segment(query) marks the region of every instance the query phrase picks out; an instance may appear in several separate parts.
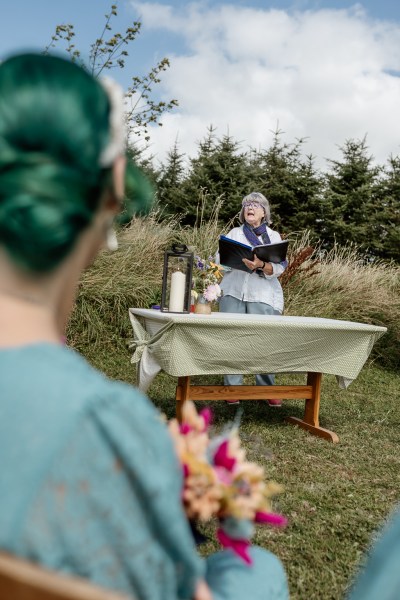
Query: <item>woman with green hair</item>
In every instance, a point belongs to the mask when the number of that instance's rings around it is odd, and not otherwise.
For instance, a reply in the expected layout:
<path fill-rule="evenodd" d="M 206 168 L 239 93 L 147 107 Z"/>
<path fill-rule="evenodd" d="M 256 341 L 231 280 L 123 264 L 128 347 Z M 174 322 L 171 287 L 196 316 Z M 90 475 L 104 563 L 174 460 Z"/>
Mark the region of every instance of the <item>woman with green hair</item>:
<path fill-rule="evenodd" d="M 272 554 L 254 548 L 254 565 L 249 568 L 227 552 L 218 553 L 203 562 L 198 556 L 181 504 L 182 475 L 166 427 L 148 399 L 126 384 L 109 380 L 60 342 L 73 305 L 79 277 L 105 243 L 114 246 L 113 221 L 122 208 L 125 181 L 130 178 L 135 202 L 124 208 L 128 213 L 148 205 L 151 196 L 148 185 L 135 167 L 126 168 L 123 96 L 112 82 L 100 83 L 77 65 L 57 57 L 27 54 L 12 57 L 0 65 L 0 514 L 0 549 L 57 570 L 85 577 L 105 587 L 133 594 L 139 600 L 267 598 L 287 598 L 286 578 L 279 560 Z"/>

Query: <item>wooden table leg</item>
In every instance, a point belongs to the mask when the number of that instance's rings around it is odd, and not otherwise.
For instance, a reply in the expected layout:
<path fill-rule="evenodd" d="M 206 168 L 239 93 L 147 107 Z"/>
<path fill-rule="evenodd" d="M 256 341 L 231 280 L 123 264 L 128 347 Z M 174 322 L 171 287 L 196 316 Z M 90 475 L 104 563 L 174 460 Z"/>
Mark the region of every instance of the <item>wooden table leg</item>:
<path fill-rule="evenodd" d="M 180 424 L 182 421 L 182 415 L 184 402 L 190 399 L 190 376 L 178 377 L 178 384 L 176 390 L 176 416 Z"/>
<path fill-rule="evenodd" d="M 321 373 L 317 373 L 309 372 L 307 376 L 307 385 L 312 387 L 312 397 L 305 400 L 305 410 L 303 420 L 295 417 L 287 417 L 285 421 L 298 426 L 308 431 L 312 434 L 338 444 L 339 440 L 337 434 L 329 430 L 320 427 L 319 422 L 319 415 L 320 399 L 322 375 Z"/>
<path fill-rule="evenodd" d="M 176 413 L 178 421 L 182 423 L 182 411 L 184 402 L 190 399 L 195 400 L 219 400 L 232 399 L 249 400 L 274 398 L 278 399 L 285 398 L 301 399 L 305 398 L 305 410 L 303 419 L 295 417 L 286 417 L 286 421 L 302 428 L 314 435 L 328 440 L 334 443 L 339 441 L 337 434 L 319 426 L 319 412 L 322 374 L 309 372 L 307 376 L 307 386 L 297 386 L 190 386 L 190 376 L 179 377 L 176 392 Z"/>

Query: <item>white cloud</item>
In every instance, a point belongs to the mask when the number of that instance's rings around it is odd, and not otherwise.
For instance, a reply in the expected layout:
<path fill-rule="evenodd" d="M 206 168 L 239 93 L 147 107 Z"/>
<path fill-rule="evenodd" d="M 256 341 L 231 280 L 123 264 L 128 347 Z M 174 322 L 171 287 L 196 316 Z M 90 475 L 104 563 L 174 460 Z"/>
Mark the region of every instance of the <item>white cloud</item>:
<path fill-rule="evenodd" d="M 282 10 L 241 8 L 230 5 L 203 8 L 199 3 L 189 4 L 182 10 L 159 4 L 136 2 L 132 4 L 140 12 L 144 28 L 174 32 L 184 38 L 187 50 L 184 55 L 170 55 L 171 67 L 163 77 L 162 94 L 165 98 L 178 98 L 180 106 L 176 112 L 164 116 L 162 128 L 154 127 L 152 131 L 152 151 L 162 160 L 178 136 L 181 151 L 193 155 L 196 151 L 196 142 L 205 136 L 207 125 L 213 124 L 221 136 L 228 131 L 237 140 L 243 141 L 243 146 L 267 147 L 277 126 L 285 132 L 284 140 L 291 142 L 300 137 L 307 137 L 306 151 L 315 155 L 319 166 L 325 166 L 324 158 L 338 158 L 338 148 L 346 139 L 367 137 L 368 144 L 377 161 L 383 163 L 391 153 L 400 154 L 400 78 L 387 73 L 400 70 L 400 25 L 369 19 L 359 4 L 348 10 L 320 10 L 289 13 Z"/>

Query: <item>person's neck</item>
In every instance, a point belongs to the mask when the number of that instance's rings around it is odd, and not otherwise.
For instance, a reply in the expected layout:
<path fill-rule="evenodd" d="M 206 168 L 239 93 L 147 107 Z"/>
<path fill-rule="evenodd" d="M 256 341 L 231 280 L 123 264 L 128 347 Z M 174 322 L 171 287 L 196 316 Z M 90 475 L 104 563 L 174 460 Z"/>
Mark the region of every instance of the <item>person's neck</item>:
<path fill-rule="evenodd" d="M 44 341 L 60 343 L 63 336 L 74 305 L 76 292 L 81 274 L 93 260 L 104 241 L 105 226 L 115 211 L 107 209 L 100 210 L 90 226 L 81 234 L 69 256 L 54 270 L 45 275 L 24 273 L 16 267 L 5 250 L 0 247 L 0 347 L 21 345 Z"/>
<path fill-rule="evenodd" d="M 56 343 L 60 343 L 62 334 L 58 326 L 54 313 L 48 305 L 44 305 L 38 302 L 36 298 L 29 298 L 24 295 L 18 296 L 18 294 L 10 292 L 2 292 L 0 289 L 0 347 L 14 347 L 43 342 Z"/>
<path fill-rule="evenodd" d="M 28 276 L 20 273 L 0 251 L 0 347 L 16 346 L 38 342 L 46 342 L 59 343 L 64 335 L 68 319 L 74 303 L 75 293 L 80 272 L 74 266 L 67 263 L 54 273 L 45 276 L 35 275 Z"/>

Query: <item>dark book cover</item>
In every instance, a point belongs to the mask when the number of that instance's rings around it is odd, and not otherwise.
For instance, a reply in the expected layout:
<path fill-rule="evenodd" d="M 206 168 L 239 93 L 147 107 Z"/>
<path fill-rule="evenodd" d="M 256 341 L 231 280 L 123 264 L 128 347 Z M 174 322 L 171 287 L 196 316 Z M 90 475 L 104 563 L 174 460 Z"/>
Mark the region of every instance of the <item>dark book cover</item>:
<path fill-rule="evenodd" d="M 243 258 L 253 260 L 254 253 L 261 261 L 267 262 L 280 263 L 286 259 L 287 252 L 289 241 L 285 240 L 272 244 L 255 246 L 254 249 L 250 246 L 220 235 L 219 244 L 220 263 L 231 268 L 249 272 L 249 270 L 242 261 Z"/>

